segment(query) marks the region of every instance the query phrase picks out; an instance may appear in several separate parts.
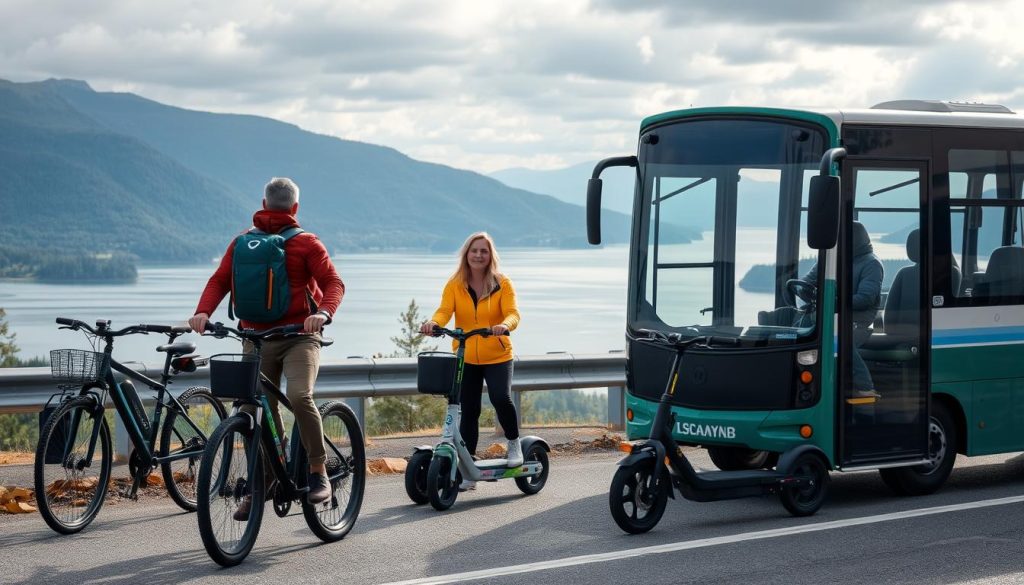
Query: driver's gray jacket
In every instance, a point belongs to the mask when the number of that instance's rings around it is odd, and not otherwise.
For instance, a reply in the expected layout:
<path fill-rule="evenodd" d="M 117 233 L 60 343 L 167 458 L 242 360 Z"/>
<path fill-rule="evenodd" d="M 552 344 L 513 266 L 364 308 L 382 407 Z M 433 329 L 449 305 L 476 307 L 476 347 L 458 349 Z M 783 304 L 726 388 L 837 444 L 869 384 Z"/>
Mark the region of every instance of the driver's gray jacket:
<path fill-rule="evenodd" d="M 881 287 L 884 273 L 881 261 L 874 255 L 872 246 L 870 242 L 860 242 L 855 246 L 852 270 L 854 289 L 852 302 L 853 320 L 857 326 L 866 328 L 873 323 L 880 303 L 881 295 Z M 801 280 L 817 286 L 818 282 L 817 273 L 818 267 L 816 263 Z"/>

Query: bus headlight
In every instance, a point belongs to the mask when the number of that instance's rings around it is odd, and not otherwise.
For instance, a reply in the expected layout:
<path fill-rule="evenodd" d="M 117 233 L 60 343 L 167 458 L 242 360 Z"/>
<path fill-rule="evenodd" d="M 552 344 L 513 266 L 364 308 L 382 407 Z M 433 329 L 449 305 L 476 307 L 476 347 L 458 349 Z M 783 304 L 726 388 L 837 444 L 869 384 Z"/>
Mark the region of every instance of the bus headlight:
<path fill-rule="evenodd" d="M 796 357 L 798 365 L 809 366 L 816 364 L 818 360 L 818 349 L 808 350 L 799 352 Z"/>

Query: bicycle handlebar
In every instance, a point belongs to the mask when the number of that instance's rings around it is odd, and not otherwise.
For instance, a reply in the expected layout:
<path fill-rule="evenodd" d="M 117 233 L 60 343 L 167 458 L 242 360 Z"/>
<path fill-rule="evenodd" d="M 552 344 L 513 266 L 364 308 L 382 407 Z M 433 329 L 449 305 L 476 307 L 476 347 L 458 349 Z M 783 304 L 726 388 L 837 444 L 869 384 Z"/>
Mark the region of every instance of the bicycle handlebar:
<path fill-rule="evenodd" d="M 288 335 L 303 332 L 303 325 L 298 324 L 294 324 L 275 327 L 266 330 L 258 331 L 251 329 L 238 329 L 225 325 L 221 322 L 211 323 L 207 322 L 205 331 L 211 333 L 214 337 L 221 338 L 231 335 L 237 336 L 242 339 L 257 340 L 262 340 L 275 335 Z"/>
<path fill-rule="evenodd" d="M 57 317 L 55 322 L 59 325 L 76 330 L 82 329 L 94 335 L 109 337 L 116 337 L 140 333 L 157 333 L 177 336 L 192 331 L 188 326 L 178 325 L 165 325 L 145 324 L 131 325 L 119 330 L 109 330 L 110 320 L 98 320 L 95 327 L 79 320 L 61 317 Z"/>
<path fill-rule="evenodd" d="M 169 326 L 165 325 L 143 324 L 137 326 L 142 330 L 148 332 L 167 334 L 182 334 L 189 333 L 192 331 L 190 327 L 186 325 L 173 325 Z"/>
<path fill-rule="evenodd" d="M 476 335 L 480 335 L 487 338 L 493 334 L 490 328 L 483 328 L 467 331 L 463 331 L 459 329 L 452 330 L 438 326 L 435 326 L 432 334 L 435 337 L 446 335 L 458 340 L 465 340 Z"/>

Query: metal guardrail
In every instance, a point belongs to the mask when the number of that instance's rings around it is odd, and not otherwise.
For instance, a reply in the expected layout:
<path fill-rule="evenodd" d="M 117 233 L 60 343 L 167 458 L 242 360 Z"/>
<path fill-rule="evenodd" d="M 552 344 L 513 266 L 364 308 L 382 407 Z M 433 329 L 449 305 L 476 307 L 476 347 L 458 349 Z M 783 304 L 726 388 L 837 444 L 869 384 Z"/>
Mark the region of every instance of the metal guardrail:
<path fill-rule="evenodd" d="M 608 423 L 611 428 L 622 429 L 625 423 L 624 416 L 625 356 L 619 352 L 606 354 L 587 354 L 579 355 L 564 353 L 516 357 L 513 380 L 513 399 L 518 408 L 520 392 L 608 387 Z M 352 358 L 321 363 L 315 393 L 315 399 L 345 399 L 355 410 L 364 429 L 366 399 L 375 397 L 416 395 L 416 358 L 397 358 L 375 359 Z M 56 390 L 49 367 L 0 369 L 0 414 L 39 411 Z M 193 373 L 178 375 L 171 387 L 172 392 L 181 392 L 193 385 L 209 385 L 208 370 L 204 369 Z M 149 377 L 158 378 L 162 364 L 146 364 L 144 373 Z M 151 400 L 156 394 L 140 384 L 136 384 L 142 398 Z"/>

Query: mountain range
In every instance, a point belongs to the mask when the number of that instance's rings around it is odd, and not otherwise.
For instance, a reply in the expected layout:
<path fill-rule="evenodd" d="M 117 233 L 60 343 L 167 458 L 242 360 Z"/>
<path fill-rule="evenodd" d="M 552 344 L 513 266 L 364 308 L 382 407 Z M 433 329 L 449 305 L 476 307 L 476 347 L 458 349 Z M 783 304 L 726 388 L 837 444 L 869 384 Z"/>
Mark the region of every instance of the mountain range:
<path fill-rule="evenodd" d="M 318 234 L 332 252 L 387 250 L 450 251 L 456 249 L 470 232 L 488 230 L 502 246 L 585 247 L 584 208 L 547 195 L 512 187 L 475 172 L 415 160 L 394 149 L 310 132 L 291 124 L 256 116 L 202 112 L 165 105 L 130 93 L 96 92 L 84 81 L 65 80 L 19 83 L 0 80 L 0 215 L 3 219 L 0 244 L 95 253 L 123 252 L 154 261 L 205 260 L 224 251 L 230 237 L 249 226 L 252 212 L 259 207 L 263 185 L 272 176 L 291 176 L 301 187 L 299 219 L 305 228 Z M 629 219 L 624 213 L 604 212 L 605 243 L 621 243 L 627 240 Z M 700 236 L 694 228 L 676 227 L 669 236 L 680 243 Z"/>

